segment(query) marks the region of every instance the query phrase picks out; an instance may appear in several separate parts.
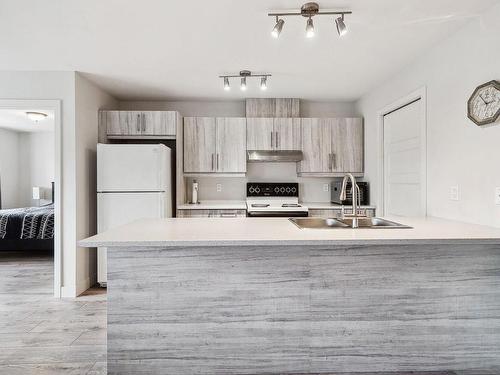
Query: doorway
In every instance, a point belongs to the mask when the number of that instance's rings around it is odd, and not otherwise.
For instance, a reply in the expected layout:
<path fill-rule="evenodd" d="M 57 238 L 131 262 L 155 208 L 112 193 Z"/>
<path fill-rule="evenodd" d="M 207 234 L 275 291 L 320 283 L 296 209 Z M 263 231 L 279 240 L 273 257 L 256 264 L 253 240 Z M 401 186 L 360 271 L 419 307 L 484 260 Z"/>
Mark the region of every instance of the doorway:
<path fill-rule="evenodd" d="M 427 174 L 426 159 L 426 128 L 425 95 L 418 94 L 397 103 L 383 111 L 382 118 L 382 177 L 381 186 L 383 194 L 383 214 L 391 216 L 422 217 L 427 216 L 427 193 L 426 178 Z"/>
<path fill-rule="evenodd" d="M 0 155 L 1 200 L 0 217 L 3 229 L 0 234 L 0 256 L 12 256 L 15 262 L 26 262 L 26 267 L 33 267 L 37 264 L 44 266 L 38 272 L 34 269 L 32 282 L 39 282 L 39 289 L 60 299 L 61 293 L 62 255 L 61 242 L 61 117 L 59 100 L 0 100 L 0 128 L 2 132 L 2 140 L 9 149 Z M 3 266 L 8 266 L 9 262 L 3 262 Z M 51 272 L 47 273 L 48 268 Z"/>

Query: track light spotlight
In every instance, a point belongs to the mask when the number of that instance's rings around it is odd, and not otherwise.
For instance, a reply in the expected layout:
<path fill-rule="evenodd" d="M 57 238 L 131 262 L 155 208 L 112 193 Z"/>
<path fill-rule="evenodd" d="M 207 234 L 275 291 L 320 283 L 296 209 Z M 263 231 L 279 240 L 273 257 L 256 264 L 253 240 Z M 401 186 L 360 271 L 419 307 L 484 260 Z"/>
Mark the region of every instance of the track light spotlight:
<path fill-rule="evenodd" d="M 344 15 L 341 15 L 341 16 L 335 19 L 335 20 L 337 31 L 340 37 L 341 37 L 347 33 L 347 28 L 344 22 Z"/>
<path fill-rule="evenodd" d="M 242 77 L 241 79 L 241 83 L 240 88 L 242 91 L 246 91 L 247 90 L 246 77 Z"/>
<path fill-rule="evenodd" d="M 263 91 L 267 90 L 267 77 L 265 76 L 261 78 L 261 82 L 260 87 L 262 91 L 263 89 Z"/>
<path fill-rule="evenodd" d="M 274 38 L 278 38 L 280 35 L 284 25 L 284 20 L 282 19 L 278 19 L 278 17 L 276 17 L 277 22 L 272 31 L 271 34 Z"/>
<path fill-rule="evenodd" d="M 306 36 L 307 38 L 311 38 L 314 37 L 315 33 L 314 30 L 314 26 L 313 21 L 311 17 L 309 17 L 307 21 L 306 28 Z"/>
<path fill-rule="evenodd" d="M 224 77 L 224 90 L 228 91 L 230 90 L 230 86 L 229 79 L 228 77 Z"/>

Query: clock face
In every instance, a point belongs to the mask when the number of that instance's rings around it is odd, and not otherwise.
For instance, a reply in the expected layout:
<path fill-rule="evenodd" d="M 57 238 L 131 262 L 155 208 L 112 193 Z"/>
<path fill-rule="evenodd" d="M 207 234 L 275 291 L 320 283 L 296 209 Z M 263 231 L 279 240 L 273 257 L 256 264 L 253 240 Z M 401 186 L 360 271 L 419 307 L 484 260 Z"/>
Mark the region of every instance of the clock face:
<path fill-rule="evenodd" d="M 496 122 L 500 117 L 500 81 L 491 81 L 478 87 L 471 96 L 468 102 L 468 117 L 478 125 L 484 125 Z"/>

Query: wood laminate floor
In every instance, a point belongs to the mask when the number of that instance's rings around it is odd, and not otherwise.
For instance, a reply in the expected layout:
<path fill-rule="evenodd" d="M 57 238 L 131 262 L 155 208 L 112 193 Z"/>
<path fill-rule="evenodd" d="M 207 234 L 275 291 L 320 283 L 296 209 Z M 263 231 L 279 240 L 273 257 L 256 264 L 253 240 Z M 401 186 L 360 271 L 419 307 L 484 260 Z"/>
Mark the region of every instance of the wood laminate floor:
<path fill-rule="evenodd" d="M 61 300 L 53 298 L 52 280 L 53 268 L 52 256 L 45 253 L 0 253 L 0 375 L 58 375 L 62 374 L 81 375 L 106 375 L 106 291 L 98 288 L 89 290 L 85 295 L 75 299 L 65 299 Z M 431 372 L 333 374 L 328 375 L 458 375 L 500 374 L 500 369 L 484 371 Z"/>
<path fill-rule="evenodd" d="M 106 293 L 100 289 L 92 289 L 83 296 L 76 299 L 57 299 L 53 297 L 53 259 L 48 253 L 5 253 L 0 253 L 0 375 L 19 374 L 55 375 L 64 374 L 87 375 L 106 374 Z"/>

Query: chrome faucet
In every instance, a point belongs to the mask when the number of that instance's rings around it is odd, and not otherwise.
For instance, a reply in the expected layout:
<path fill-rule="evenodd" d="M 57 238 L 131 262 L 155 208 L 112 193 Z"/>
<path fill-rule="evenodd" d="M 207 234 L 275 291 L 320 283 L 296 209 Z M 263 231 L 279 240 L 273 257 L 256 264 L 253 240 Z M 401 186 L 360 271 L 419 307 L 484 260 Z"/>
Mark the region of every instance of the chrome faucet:
<path fill-rule="evenodd" d="M 343 177 L 342 188 L 340 195 L 340 200 L 342 201 L 346 200 L 347 192 L 347 182 L 349 178 L 351 182 L 352 208 L 352 228 L 358 228 L 359 224 L 358 219 L 359 215 L 358 213 L 360 204 L 359 199 L 360 195 L 358 186 L 355 177 L 350 173 L 348 173 Z M 344 211 L 344 207 L 342 204 L 342 219 L 346 216 Z"/>

